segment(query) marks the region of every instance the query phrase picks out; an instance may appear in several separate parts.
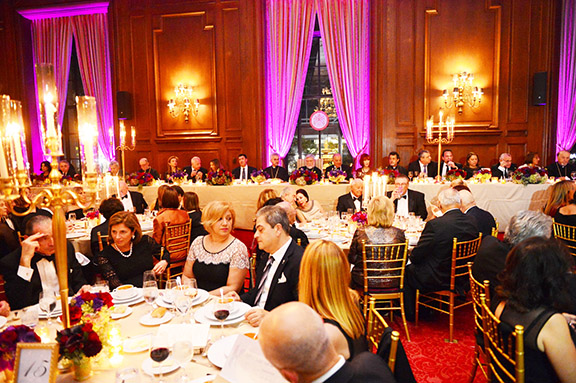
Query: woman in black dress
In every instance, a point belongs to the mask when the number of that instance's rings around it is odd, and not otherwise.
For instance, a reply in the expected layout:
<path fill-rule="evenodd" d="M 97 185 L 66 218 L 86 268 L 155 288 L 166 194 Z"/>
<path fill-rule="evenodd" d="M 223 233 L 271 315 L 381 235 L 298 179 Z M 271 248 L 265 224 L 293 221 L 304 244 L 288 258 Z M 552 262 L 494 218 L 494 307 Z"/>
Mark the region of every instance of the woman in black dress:
<path fill-rule="evenodd" d="M 249 267 L 249 257 L 246 245 L 232 235 L 235 219 L 235 213 L 230 202 L 212 201 L 204 209 L 202 214 L 203 226 L 209 234 L 205 236 L 200 236 L 192 243 L 184 269 L 184 278 L 196 278 L 198 287 L 206 290 L 215 295 L 220 295 L 220 288 L 224 294 L 233 291 L 240 292 Z"/>
<path fill-rule="evenodd" d="M 469 179 L 473 177 L 481 168 L 479 164 L 479 159 L 478 155 L 474 152 L 469 152 L 466 158 L 466 162 L 464 166 L 463 165 L 463 170 L 466 171 L 466 175 L 465 179 Z"/>
<path fill-rule="evenodd" d="M 108 282 L 110 289 L 114 289 L 123 284 L 131 284 L 137 287 L 142 287 L 144 271 L 151 270 L 157 275 L 162 274 L 171 261 L 168 251 L 161 252 L 161 246 L 152 239 L 146 235 L 142 235 L 142 231 L 138 219 L 134 213 L 122 211 L 114 214 L 109 221 L 109 230 L 108 245 L 96 258 L 96 262 L 104 279 Z"/>
<path fill-rule="evenodd" d="M 207 235 L 208 233 L 204 228 L 201 221 L 202 219 L 202 212 L 199 206 L 199 200 L 198 195 L 194 192 L 185 192 L 183 198 L 183 208 L 188 214 L 191 220 L 190 241 L 191 245 L 196 238 L 200 236 Z"/>

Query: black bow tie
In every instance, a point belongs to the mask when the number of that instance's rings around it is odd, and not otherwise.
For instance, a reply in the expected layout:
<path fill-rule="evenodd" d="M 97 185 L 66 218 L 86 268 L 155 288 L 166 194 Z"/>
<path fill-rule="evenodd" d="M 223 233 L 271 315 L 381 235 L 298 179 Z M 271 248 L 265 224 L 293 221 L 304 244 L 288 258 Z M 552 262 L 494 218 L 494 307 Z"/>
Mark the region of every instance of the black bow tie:
<path fill-rule="evenodd" d="M 407 199 L 407 194 L 402 195 L 404 196 L 399 197 L 399 199 Z"/>
<path fill-rule="evenodd" d="M 54 261 L 55 257 L 55 255 L 54 254 L 50 255 L 46 255 L 36 252 L 33 254 L 39 259 L 37 260 L 45 259 L 48 261 Z"/>
<path fill-rule="evenodd" d="M 353 197 L 353 201 L 357 201 L 360 199 L 357 197 Z"/>
<path fill-rule="evenodd" d="M 127 199 L 128 198 L 128 194 L 127 194 L 120 199 Z"/>

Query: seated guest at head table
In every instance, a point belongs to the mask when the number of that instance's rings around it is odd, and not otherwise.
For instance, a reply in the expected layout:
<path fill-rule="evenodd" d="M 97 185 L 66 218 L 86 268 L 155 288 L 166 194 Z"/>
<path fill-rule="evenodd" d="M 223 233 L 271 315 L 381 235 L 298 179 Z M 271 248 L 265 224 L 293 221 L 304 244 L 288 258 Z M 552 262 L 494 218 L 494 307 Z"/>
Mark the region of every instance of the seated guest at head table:
<path fill-rule="evenodd" d="M 572 173 L 576 171 L 576 165 L 570 163 L 570 151 L 563 150 L 557 153 L 557 161 L 547 166 L 546 169 L 549 176 L 557 178 L 563 178 L 568 179 L 573 178 Z"/>
<path fill-rule="evenodd" d="M 298 189 L 296 192 L 297 217 L 300 222 L 310 222 L 314 220 L 322 217 L 324 213 L 323 209 L 319 202 L 315 200 L 310 200 L 309 196 L 305 189 Z"/>
<path fill-rule="evenodd" d="M 186 211 L 179 209 L 178 193 L 174 188 L 170 187 L 165 190 L 162 196 L 162 208 L 154 219 L 153 222 L 153 238 L 158 244 L 162 245 L 166 234 L 165 225 L 175 225 L 187 223 L 190 219 Z M 175 262 L 184 259 L 187 254 L 187 249 L 170 253 L 171 262 Z"/>
<path fill-rule="evenodd" d="M 235 218 L 235 212 L 230 202 L 212 201 L 203 209 L 202 217 L 204 227 L 209 234 L 205 236 L 200 236 L 195 239 L 190 248 L 184 270 L 184 279 L 196 278 L 198 287 L 207 290 L 214 295 L 220 295 L 220 288 L 224 293 L 241 291 L 249 266 L 249 257 L 246 245 L 232 235 L 231 233 L 234 228 Z"/>
<path fill-rule="evenodd" d="M 112 161 L 111 163 L 110 161 L 109 169 L 112 176 L 123 176 L 123 174 L 120 168 L 120 164 L 116 161 Z"/>
<path fill-rule="evenodd" d="M 355 178 L 363 179 L 365 175 L 371 175 L 374 170 L 371 164 L 371 158 L 368 154 L 364 153 L 360 156 L 360 168 L 356 169 L 355 172 Z"/>
<path fill-rule="evenodd" d="M 364 333 L 364 318 L 357 305 L 352 298 L 353 291 L 348 287 L 351 280 L 350 265 L 343 251 L 334 242 L 319 240 L 307 247 L 302 259 L 298 289 L 299 295 L 299 301 L 308 305 L 318 313 L 323 319 L 331 341 L 339 354 L 349 361 L 361 352 L 369 351 Z"/>
<path fill-rule="evenodd" d="M 44 290 L 59 290 L 55 263 L 54 258 L 55 249 L 52 231 L 52 221 L 49 217 L 38 215 L 31 218 L 27 223 L 25 233 L 25 238 L 22 242 L 21 248 L 17 249 L 0 260 L 0 268 L 5 281 L 5 290 L 8 301 L 13 309 L 20 309 L 38 303 L 40 292 Z M 68 280 L 70 296 L 79 291 L 86 283 L 81 267 L 76 258 L 73 246 L 68 242 L 67 247 L 68 271 Z"/>
<path fill-rule="evenodd" d="M 20 245 L 18 239 L 16 231 L 14 229 L 14 225 L 8 215 L 8 211 L 7 202 L 3 200 L 0 200 L 0 259 L 6 255 L 17 249 Z"/>
<path fill-rule="evenodd" d="M 469 152 L 466 158 L 466 162 L 463 167 L 463 170 L 466 171 L 466 175 L 465 179 L 469 179 L 473 177 L 481 168 L 479 163 L 479 159 L 478 155 L 474 152 Z"/>
<path fill-rule="evenodd" d="M 445 177 L 450 170 L 454 170 L 462 168 L 462 166 L 460 163 L 456 163 L 454 160 L 453 152 L 449 149 L 448 149 L 443 150 L 443 151 L 441 159 L 442 159 L 441 168 L 440 166 L 442 176 Z"/>
<path fill-rule="evenodd" d="M 544 207 L 543 212 L 554 219 L 559 209 L 570 204 L 570 202 L 574 199 L 574 195 L 576 190 L 576 184 L 572 181 L 567 180 L 563 180 L 556 183 L 551 187 L 549 196 L 545 206 Z"/>
<path fill-rule="evenodd" d="M 64 159 L 59 162 L 59 169 L 63 176 L 64 177 L 72 177 L 72 178 L 77 175 L 77 173 L 73 165 L 67 160 Z"/>
<path fill-rule="evenodd" d="M 263 170 L 273 179 L 280 179 L 285 182 L 288 182 L 289 176 L 287 169 L 284 167 L 280 166 L 280 157 L 278 153 L 273 153 L 271 157 L 271 165 Z"/>
<path fill-rule="evenodd" d="M 408 175 L 410 178 L 415 177 L 436 177 L 438 174 L 438 163 L 434 162 L 429 151 L 423 149 L 418 152 L 418 160 L 409 163 L 408 168 Z"/>
<path fill-rule="evenodd" d="M 299 168 L 299 170 L 304 171 L 310 171 L 316 173 L 319 182 L 322 178 L 322 172 L 315 164 L 316 160 L 314 155 L 310 154 L 305 157 L 304 161 L 305 165 Z"/>
<path fill-rule="evenodd" d="M 123 284 L 131 284 L 137 287 L 142 287 L 144 271 L 151 270 L 157 275 L 162 274 L 170 262 L 170 254 L 164 250 L 151 238 L 143 234 L 138 219 L 134 213 L 122 211 L 115 214 L 109 219 L 109 231 L 108 246 L 96 256 L 96 263 L 99 267 L 103 278 L 107 281 L 111 290 Z"/>
<path fill-rule="evenodd" d="M 7 301 L 2 300 L 1 302 L 0 300 L 0 316 L 8 317 L 10 314 L 10 306 Z"/>
<path fill-rule="evenodd" d="M 367 225 L 362 228 L 358 228 L 354 234 L 350 247 L 348 258 L 353 267 L 352 272 L 352 287 L 355 289 L 363 289 L 364 283 L 362 244 L 363 239 L 368 244 L 387 244 L 402 243 L 406 241 L 404 231 L 393 226 L 394 218 L 394 206 L 389 198 L 381 196 L 372 198 L 368 206 L 367 213 Z M 369 287 L 376 288 L 382 288 L 397 287 L 388 285 L 385 279 L 376 281 L 371 281 Z M 398 280 L 391 280 L 391 283 L 396 283 Z"/>
<path fill-rule="evenodd" d="M 511 178 L 512 174 L 517 168 L 516 164 L 512 163 L 512 158 L 511 154 L 507 153 L 502 153 L 499 158 L 499 164 L 495 165 L 491 167 L 492 176 L 494 177 L 506 179 Z"/>
<path fill-rule="evenodd" d="M 42 161 L 41 164 L 41 170 L 39 175 L 43 176 L 44 178 L 48 178 L 51 171 L 51 163 L 48 161 Z"/>
<path fill-rule="evenodd" d="M 204 228 L 202 224 L 202 212 L 199 206 L 199 199 L 197 194 L 193 192 L 185 192 L 183 199 L 183 210 L 186 211 L 191 221 L 190 238 L 190 244 L 192 244 L 195 239 L 200 236 L 207 235 L 208 233 Z"/>
<path fill-rule="evenodd" d="M 493 313 L 507 326 L 499 326 L 502 332 L 512 332 L 517 324 L 524 327 L 526 382 L 576 382 L 576 348 L 574 342 L 574 330 L 570 328 L 576 316 L 567 314 L 563 315 L 570 303 L 569 292 L 569 277 L 574 266 L 573 258 L 562 245 L 553 239 L 547 240 L 543 238 L 533 237 L 525 240 L 513 248 L 506 259 L 506 266 L 500 277 L 502 284 L 498 294 L 502 300 Z"/>
<path fill-rule="evenodd" d="M 119 212 L 124 211 L 124 207 L 121 201 L 117 198 L 111 197 L 103 201 L 99 207 L 99 211 L 105 219 L 104 222 L 96 226 L 91 230 L 90 239 L 92 254 L 94 256 L 99 252 L 98 233 L 102 236 L 108 236 L 109 220 L 115 213 Z M 103 240 L 104 247 L 108 241 Z"/>
<path fill-rule="evenodd" d="M 160 176 L 157 170 L 156 170 L 151 167 L 149 162 L 147 158 L 141 158 L 139 161 L 140 168 L 137 172 L 143 172 L 151 174 L 155 180 L 160 179 Z"/>
<path fill-rule="evenodd" d="M 210 161 L 209 166 L 209 172 L 216 172 L 219 170 L 224 170 L 221 166 L 219 159 L 214 159 Z"/>
<path fill-rule="evenodd" d="M 540 163 L 541 159 L 538 152 L 530 152 L 526 155 L 524 164 L 521 167 L 527 166 L 540 168 Z"/>
<path fill-rule="evenodd" d="M 346 179 L 348 180 L 352 178 L 353 176 L 351 168 L 343 163 L 342 159 L 342 155 L 339 153 L 335 153 L 332 158 L 332 164 L 325 169 L 324 175 L 325 179 L 329 179 L 329 175 L 331 171 L 336 170 L 342 171 L 346 173 Z"/>
<path fill-rule="evenodd" d="M 238 162 L 239 166 L 233 169 L 232 173 L 235 179 L 248 181 L 251 180 L 251 174 L 257 170 L 257 169 L 253 167 L 248 165 L 248 159 L 247 155 L 242 153 L 238 155 Z"/>
<path fill-rule="evenodd" d="M 407 169 L 399 165 L 400 161 L 400 156 L 397 151 L 393 151 L 389 153 L 388 157 L 388 161 L 389 165 L 386 168 L 386 170 L 391 170 L 396 171 L 407 176 L 409 174 L 408 173 Z"/>
<path fill-rule="evenodd" d="M 188 174 L 188 179 L 194 182 L 201 181 L 205 181 L 206 176 L 208 172 L 207 169 L 203 168 L 201 163 L 201 159 L 197 156 L 191 157 L 191 166 L 186 167 L 182 170 Z"/>
<path fill-rule="evenodd" d="M 359 212 L 362 208 L 362 204 L 363 200 L 362 198 L 364 185 L 363 180 L 359 179 L 354 179 L 350 181 L 350 192 L 339 197 L 336 210 L 340 213 L 346 213 L 349 209 L 353 212 Z"/>
<path fill-rule="evenodd" d="M 176 172 L 182 170 L 178 167 L 178 163 L 179 159 L 177 156 L 170 156 L 168 159 L 167 166 L 167 170 L 165 174 L 165 179 L 167 180 L 171 179 L 172 175 Z"/>

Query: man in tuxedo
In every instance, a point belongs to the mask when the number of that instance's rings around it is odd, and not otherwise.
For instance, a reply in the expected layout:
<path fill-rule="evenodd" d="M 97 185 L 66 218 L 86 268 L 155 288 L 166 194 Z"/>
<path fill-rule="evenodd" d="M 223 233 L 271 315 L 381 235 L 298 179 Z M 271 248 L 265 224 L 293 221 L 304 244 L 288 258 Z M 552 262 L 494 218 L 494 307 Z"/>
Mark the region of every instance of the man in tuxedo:
<path fill-rule="evenodd" d="M 479 230 L 483 236 L 483 240 L 488 237 L 492 235 L 492 228 L 496 228 L 496 223 L 494 218 L 491 213 L 478 207 L 472 194 L 472 193 L 466 190 L 460 190 L 459 192 L 461 200 L 461 211 L 465 214 L 475 219 L 477 226 Z"/>
<path fill-rule="evenodd" d="M 512 173 L 517 169 L 517 165 L 512 163 L 512 158 L 511 154 L 507 153 L 502 153 L 499 158 L 499 165 L 495 165 L 491 167 L 492 176 L 494 177 L 507 179 L 511 177 Z"/>
<path fill-rule="evenodd" d="M 281 166 L 280 165 L 280 157 L 278 153 L 273 153 L 271 157 L 271 165 L 263 170 L 273 179 L 280 179 L 285 182 L 288 182 L 289 177 L 287 169 Z"/>
<path fill-rule="evenodd" d="M 571 173 L 576 171 L 576 166 L 570 163 L 570 152 L 564 150 L 557 153 L 557 161 L 547 166 L 546 169 L 549 176 L 557 178 L 571 178 Z"/>
<path fill-rule="evenodd" d="M 473 219 L 460 211 L 461 202 L 459 192 L 449 187 L 438 194 L 439 205 L 443 215 L 428 222 L 423 231 L 417 245 L 412 251 L 410 258 L 411 264 L 406 266 L 405 273 L 404 296 L 406 315 L 408 320 L 413 321 L 415 317 L 415 294 L 417 289 L 427 292 L 439 291 L 449 288 L 453 239 L 460 241 L 472 240 L 478 237 L 479 231 Z"/>
<path fill-rule="evenodd" d="M 393 201 L 395 208 L 395 214 L 403 216 L 409 216 L 410 211 L 424 220 L 427 218 L 427 212 L 424 193 L 407 189 L 409 185 L 409 178 L 402 174 L 395 178 L 395 190 L 386 194 Z"/>
<path fill-rule="evenodd" d="M 385 168 L 388 170 L 398 171 L 399 173 L 407 176 L 409 174 L 408 173 L 407 169 L 399 165 L 400 161 L 400 155 L 395 151 L 393 151 L 389 153 L 388 158 L 389 165 Z"/>
<path fill-rule="evenodd" d="M 26 226 L 25 237 L 20 248 L 0 259 L 0 266 L 5 282 L 5 289 L 9 304 L 14 309 L 20 309 L 38 303 L 40 292 L 44 290 L 59 291 L 57 280 L 56 266 L 54 257 L 55 249 L 52 233 L 52 219 L 45 216 L 35 216 L 29 220 Z M 76 258 L 73 246 L 69 242 L 67 246 L 68 268 L 68 282 L 71 295 L 79 291 L 86 283 L 81 267 Z M 39 271 L 42 270 L 42 277 Z"/>
<path fill-rule="evenodd" d="M 337 209 L 339 213 L 344 213 L 351 209 L 355 212 L 359 212 L 362 208 L 362 197 L 364 185 L 362 179 L 352 179 L 350 186 L 350 193 L 344 194 L 338 198 Z"/>
<path fill-rule="evenodd" d="M 232 173 L 235 179 L 242 180 L 247 180 L 245 181 L 251 180 L 251 176 L 252 172 L 256 171 L 257 169 L 248 165 L 248 159 L 246 154 L 239 154 L 238 159 L 239 166 L 232 170 Z"/>
<path fill-rule="evenodd" d="M 427 150 L 420 150 L 418 154 L 418 160 L 410 163 L 408 167 L 408 172 L 413 172 L 414 176 L 423 177 L 436 177 L 438 173 L 438 164 L 431 160 L 431 153 Z"/>
<path fill-rule="evenodd" d="M 120 181 L 119 184 L 120 197 L 119 198 L 124 206 L 124 211 L 130 211 L 134 212 L 138 214 L 143 214 L 145 209 L 149 207 L 148 206 L 141 192 L 129 191 L 127 184 L 123 181 Z"/>
<path fill-rule="evenodd" d="M 382 358 L 369 352 L 361 352 L 349 362 L 336 352 L 320 315 L 304 303 L 298 302 L 290 302 L 272 310 L 262 323 L 258 336 L 258 340 L 265 357 L 282 375 L 289 382 L 307 383 L 314 382 L 339 383 L 376 383 L 389 383 L 396 382 L 395 378 Z"/>
<path fill-rule="evenodd" d="M 201 164 L 201 160 L 198 156 L 191 157 L 191 166 L 184 167 L 183 171 L 187 173 L 189 179 L 195 182 L 199 180 L 201 181 L 205 181 L 206 176 L 208 172 L 207 169 L 203 168 Z"/>
<path fill-rule="evenodd" d="M 301 167 L 300 170 L 307 170 L 312 171 L 317 174 L 319 182 L 322 178 L 322 172 L 319 168 L 315 166 L 315 159 L 314 155 L 310 154 L 305 157 L 305 166 Z"/>
<path fill-rule="evenodd" d="M 350 167 L 342 163 L 342 158 L 341 154 L 337 153 L 336 152 L 333 156 L 332 161 L 332 165 L 328 166 L 325 171 L 324 176 L 325 174 L 325 179 L 329 179 L 329 173 L 333 170 L 338 170 L 346 172 L 346 179 L 349 179 L 348 180 L 352 178 L 352 171 Z"/>
<path fill-rule="evenodd" d="M 147 158 L 141 158 L 139 161 L 140 168 L 139 172 L 143 172 L 151 174 L 155 180 L 160 179 L 160 176 L 157 170 L 156 170 L 151 167 L 149 162 Z"/>
<path fill-rule="evenodd" d="M 441 173 L 442 177 L 446 177 L 448 171 L 462 168 L 462 164 L 454 162 L 453 157 L 453 152 L 449 149 L 445 149 L 442 154 L 442 156 Z"/>
<path fill-rule="evenodd" d="M 99 231 L 102 236 L 108 236 L 108 222 L 111 216 L 120 211 L 124 211 L 124 206 L 118 198 L 112 197 L 107 199 L 106 199 L 100 204 L 99 209 L 100 214 L 105 218 L 104 222 L 92 228 L 90 236 L 90 242 L 92 254 L 94 256 L 99 253 L 99 247 L 97 234 Z"/>
<path fill-rule="evenodd" d="M 256 275 L 256 287 L 239 297 L 236 292 L 231 292 L 226 295 L 240 300 L 255 307 L 247 312 L 246 318 L 253 327 L 259 326 L 262 320 L 269 311 L 286 302 L 299 300 L 297 291 L 299 276 L 299 271 L 303 250 L 290 236 L 290 223 L 285 210 L 277 206 L 265 206 L 258 211 L 256 217 L 256 228 L 255 239 L 257 240 L 259 249 L 264 251 L 263 257 L 257 266 Z"/>

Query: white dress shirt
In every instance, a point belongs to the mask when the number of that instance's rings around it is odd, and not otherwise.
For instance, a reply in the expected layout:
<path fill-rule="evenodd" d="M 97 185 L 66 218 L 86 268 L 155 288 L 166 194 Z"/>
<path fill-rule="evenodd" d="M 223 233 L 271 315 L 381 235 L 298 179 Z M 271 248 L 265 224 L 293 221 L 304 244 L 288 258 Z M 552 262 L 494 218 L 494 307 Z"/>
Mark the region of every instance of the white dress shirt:
<path fill-rule="evenodd" d="M 324 374 L 318 378 L 311 382 L 312 383 L 322 383 L 324 382 L 331 377 L 343 367 L 345 363 L 345 360 L 343 356 L 339 354 L 339 358 L 337 363 Z"/>
<path fill-rule="evenodd" d="M 397 202 L 396 215 L 408 217 L 409 216 L 409 212 L 408 205 L 409 207 L 408 200 L 408 193 L 405 193 L 405 194 L 397 199 Z"/>
<path fill-rule="evenodd" d="M 512 175 L 511 174 L 510 170 L 511 169 L 500 166 L 498 168 L 502 173 L 504 176 L 504 178 L 508 178 Z"/>
<path fill-rule="evenodd" d="M 248 173 L 248 166 L 244 166 L 246 167 L 240 167 L 240 180 L 248 180 L 250 176 Z"/>
<path fill-rule="evenodd" d="M 268 273 L 266 281 L 264 282 L 263 289 L 258 301 L 254 305 L 255 307 L 264 308 L 267 300 L 270 288 L 276 272 L 292 240 L 290 236 L 285 244 L 280 247 L 276 252 L 269 255 L 275 259 L 272 264 Z M 285 278 L 282 274 L 281 278 Z"/>
<path fill-rule="evenodd" d="M 124 207 L 124 210 L 130 212 L 131 212 L 135 211 L 132 200 L 131 199 L 131 194 L 128 192 L 125 196 L 121 198 L 121 201 Z"/>
<path fill-rule="evenodd" d="M 352 197 L 355 208 L 355 212 L 359 212 L 361 209 L 361 203 L 358 196 L 357 198 L 351 191 L 350 193 L 351 197 Z"/>

